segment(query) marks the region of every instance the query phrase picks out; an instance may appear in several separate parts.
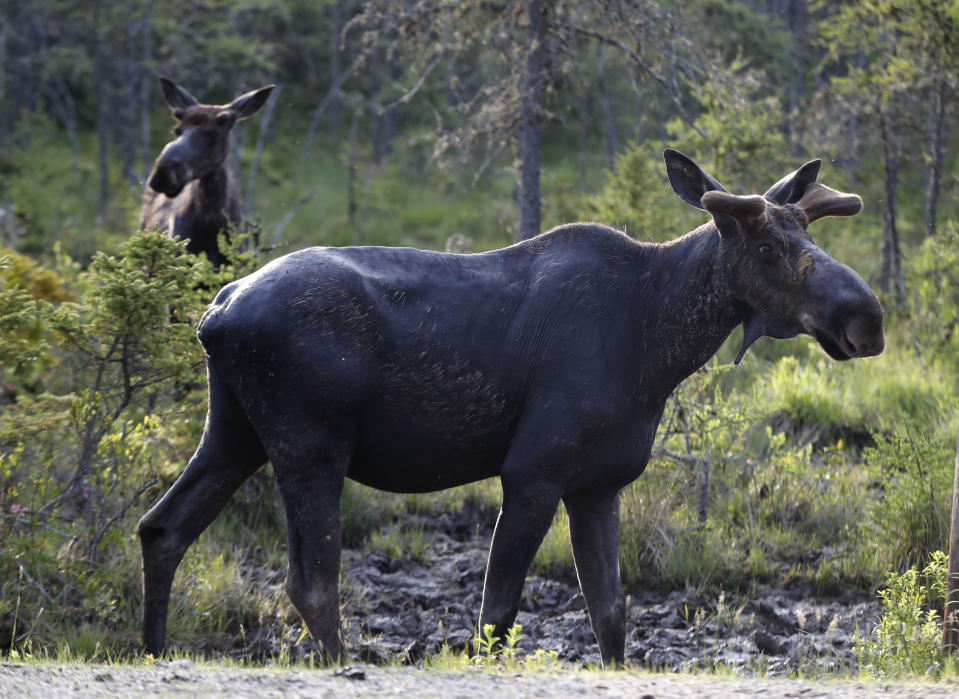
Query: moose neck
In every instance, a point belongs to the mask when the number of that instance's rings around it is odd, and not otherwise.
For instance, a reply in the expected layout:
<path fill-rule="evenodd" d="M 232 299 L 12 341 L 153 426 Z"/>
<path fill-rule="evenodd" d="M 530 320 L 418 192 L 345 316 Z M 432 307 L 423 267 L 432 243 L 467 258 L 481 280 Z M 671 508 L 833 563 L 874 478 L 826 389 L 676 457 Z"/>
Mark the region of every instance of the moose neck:
<path fill-rule="evenodd" d="M 217 218 L 222 219 L 225 211 L 230 211 L 229 200 L 231 178 L 225 163 L 196 181 L 195 204 L 199 210 Z"/>
<path fill-rule="evenodd" d="M 642 251 L 647 261 L 632 297 L 637 305 L 634 317 L 641 319 L 638 325 L 638 347 L 649 374 L 667 395 L 684 379 L 702 366 L 720 347 L 735 327 L 744 320 L 745 307 L 733 295 L 722 269 L 719 256 L 721 237 L 711 222 L 674 241 L 660 245 L 643 246 Z"/>

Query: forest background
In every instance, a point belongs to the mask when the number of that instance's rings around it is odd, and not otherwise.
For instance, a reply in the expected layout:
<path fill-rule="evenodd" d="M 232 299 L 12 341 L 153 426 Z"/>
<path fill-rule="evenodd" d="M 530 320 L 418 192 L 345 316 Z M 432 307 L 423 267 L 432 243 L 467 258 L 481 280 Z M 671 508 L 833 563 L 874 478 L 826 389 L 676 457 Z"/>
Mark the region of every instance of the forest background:
<path fill-rule="evenodd" d="M 671 194 L 660 155 L 665 145 L 683 150 L 735 193 L 759 192 L 809 159 L 822 157 L 824 183 L 864 196 L 863 214 L 816 224 L 818 244 L 869 280 L 887 310 L 887 350 L 877 359 L 834 364 L 809 340 L 761 341 L 735 369 L 736 335 L 704 369 L 685 382 L 668 405 L 650 467 L 622 496 L 622 568 L 625 585 L 749 589 L 758 582 L 808 586 L 812 594 L 878 590 L 896 573 L 926 566 L 946 544 L 955 438 L 959 343 L 959 236 L 954 118 L 959 101 L 959 3 L 954 0 L 592 0 L 328 1 L 127 0 L 114 3 L 61 0 L 0 3 L 0 441 L 0 650 L 72 648 L 84 652 L 128 653 L 137 647 L 140 563 L 134 522 L 181 472 L 199 438 L 205 412 L 202 357 L 193 329 L 214 288 L 277 256 L 310 245 L 383 244 L 472 252 L 500 247 L 563 222 L 590 219 L 617 226 L 639 240 L 671 240 L 707 219 Z M 230 160 L 258 235 L 258 249 L 234 252 L 235 264 L 216 271 L 165 237 L 135 233 L 144 180 L 173 123 L 158 90 L 157 76 L 170 77 L 205 102 L 221 103 L 266 83 L 278 84 L 263 111 L 234 128 Z M 279 585 L 264 586 L 256 569 L 284 570 L 283 510 L 266 468 L 240 490 L 229 508 L 191 550 L 176 582 L 171 638 L 188 646 L 201 633 L 227 636 L 272 620 L 293 643 L 302 630 Z M 499 506 L 496 482 L 430 496 L 391 496 L 351 485 L 343 497 L 346 544 L 409 552 L 416 537 L 396 525 L 411 512 Z M 538 573 L 575 580 L 562 510 L 535 563 Z"/>

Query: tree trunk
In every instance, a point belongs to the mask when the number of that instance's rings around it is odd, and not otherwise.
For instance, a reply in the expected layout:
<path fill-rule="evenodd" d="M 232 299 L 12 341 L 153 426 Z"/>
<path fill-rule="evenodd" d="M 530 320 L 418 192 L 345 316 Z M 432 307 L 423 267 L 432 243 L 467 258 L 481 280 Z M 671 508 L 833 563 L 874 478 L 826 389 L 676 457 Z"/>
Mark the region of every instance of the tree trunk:
<path fill-rule="evenodd" d="M 859 180 L 857 174 L 857 170 L 859 162 L 860 138 L 860 118 L 858 113 L 854 111 L 851 116 L 847 132 L 848 136 L 846 157 L 850 180 L 851 185 L 859 185 Z M 855 63 L 856 68 L 863 69 L 866 63 L 866 56 L 864 51 L 860 51 Z"/>
<path fill-rule="evenodd" d="M 353 110 L 352 114 L 350 130 L 350 142 L 348 166 L 347 198 L 348 202 L 347 211 L 347 222 L 351 224 L 355 222 L 357 209 L 356 190 L 358 151 L 359 110 Z"/>
<path fill-rule="evenodd" d="M 528 21 L 528 38 L 521 85 L 518 145 L 519 168 L 518 181 L 520 208 L 520 220 L 519 239 L 527 239 L 541 233 L 540 154 L 541 146 L 540 99 L 546 76 L 546 4 L 541 0 L 524 0 L 523 4 Z"/>
<path fill-rule="evenodd" d="M 110 110 L 109 99 L 105 83 L 105 77 L 108 73 L 104 56 L 104 39 L 103 34 L 105 30 L 102 26 L 102 14 L 98 3 L 94 12 L 93 23 L 95 28 L 94 51 L 94 98 L 96 105 L 96 128 L 98 143 L 98 151 L 99 215 L 102 223 L 106 219 L 109 191 L 109 171 L 108 148 L 110 130 L 108 121 Z"/>
<path fill-rule="evenodd" d="M 583 90 L 579 102 L 579 124 L 578 147 L 579 188 L 581 191 L 586 189 L 586 175 L 588 171 L 589 133 L 590 131 L 592 104 L 588 90 Z"/>
<path fill-rule="evenodd" d="M 381 91 L 383 67 L 380 56 L 375 52 L 370 61 L 370 93 L 369 116 L 370 133 L 372 144 L 372 160 L 375 165 L 379 165 L 384 155 L 385 127 L 384 113 L 379 103 L 379 96 Z"/>
<path fill-rule="evenodd" d="M 384 141 L 383 145 L 384 155 L 389 155 L 393 152 L 392 144 L 399 131 L 402 113 L 402 104 L 395 104 L 392 108 L 388 109 L 384 117 Z M 388 75 L 393 85 L 398 84 L 403 75 L 402 68 L 398 60 L 395 52 L 389 52 L 387 57 Z M 396 41 L 396 31 L 393 34 L 393 40 Z"/>
<path fill-rule="evenodd" d="M 142 35 L 140 85 L 140 120 L 143 180 L 145 183 L 152 167 L 153 158 L 151 142 L 151 125 L 150 102 L 153 82 L 150 78 L 150 66 L 152 58 L 152 0 L 146 0 L 144 7 L 144 15 L 142 25 Z"/>
<path fill-rule="evenodd" d="M 136 159 L 137 133 L 137 122 L 136 113 L 138 86 L 137 81 L 139 69 L 136 53 L 136 43 L 137 23 L 135 19 L 137 0 L 128 0 L 125 22 L 126 26 L 126 41 L 123 59 L 124 71 L 123 106 L 122 111 L 121 170 L 123 177 L 128 179 L 131 185 L 136 185 L 139 179 L 134 163 Z"/>
<path fill-rule="evenodd" d="M 0 85 L 6 86 L 14 84 L 13 77 L 13 73 L 10 69 L 10 59 L 7 48 L 8 38 L 7 18 L 4 14 L 0 14 Z M 9 110 L 9 105 L 10 97 L 8 94 L 6 99 L 0 101 L 0 118 L 6 124 L 12 124 L 14 120 Z M 7 129 L 2 129 L 0 132 L 0 144 L 4 143 Z"/>
<path fill-rule="evenodd" d="M 793 61 L 792 79 L 789 86 L 789 115 L 783 125 L 786 138 L 794 150 L 799 147 L 794 141 L 792 135 L 794 121 L 791 115 L 797 114 L 803 99 L 805 90 L 805 80 L 808 73 L 810 45 L 808 35 L 808 21 L 807 0 L 790 0 L 786 9 L 789 27 L 793 35 L 792 49 Z"/>
<path fill-rule="evenodd" d="M 954 474 L 953 500 L 949 541 L 949 552 L 947 574 L 947 588 L 943 616 L 943 641 L 944 651 L 954 659 L 959 646 L 959 596 L 959 439 L 957 439 L 956 456 Z"/>
<path fill-rule="evenodd" d="M 923 209 L 927 237 L 936 234 L 936 222 L 939 196 L 944 157 L 944 145 L 946 141 L 948 128 L 947 115 L 947 84 L 945 78 L 939 78 L 932 92 L 932 117 L 929 124 L 929 158 L 926 168 Z"/>
<path fill-rule="evenodd" d="M 898 232 L 896 226 L 896 202 L 898 178 L 897 154 L 898 148 L 892 117 L 881 106 L 879 116 L 883 146 L 885 178 L 885 191 L 884 224 L 880 288 L 887 294 L 894 284 L 897 303 L 904 301 L 905 289 Z"/>
<path fill-rule="evenodd" d="M 597 88 L 604 126 L 605 134 L 606 153 L 609 167 L 615 174 L 615 161 L 617 146 L 616 142 L 615 123 L 610 97 L 604 74 L 603 52 L 604 46 L 600 41 L 596 43 L 596 74 Z"/>
<path fill-rule="evenodd" d="M 338 85 L 341 80 L 342 68 L 340 48 L 340 36 L 343 26 L 343 0 L 337 0 L 330 5 L 331 21 L 331 30 L 329 46 L 330 74 L 331 86 Z M 333 92 L 327 110 L 329 114 L 329 137 L 331 143 L 335 143 L 338 137 L 341 114 L 341 105 L 337 92 Z"/>

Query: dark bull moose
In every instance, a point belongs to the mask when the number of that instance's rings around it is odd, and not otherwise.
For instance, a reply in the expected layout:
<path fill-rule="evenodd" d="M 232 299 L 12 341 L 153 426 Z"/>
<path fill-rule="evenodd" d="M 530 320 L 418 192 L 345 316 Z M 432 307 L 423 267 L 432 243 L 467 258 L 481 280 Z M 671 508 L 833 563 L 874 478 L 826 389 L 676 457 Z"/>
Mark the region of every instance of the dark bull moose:
<path fill-rule="evenodd" d="M 253 115 L 265 104 L 275 86 L 269 85 L 239 96 L 227 105 L 203 105 L 186 90 L 165 78 L 160 78 L 161 89 L 177 123 L 174 129 L 175 139 L 166 145 L 156 160 L 143 195 L 140 224 L 142 230 L 166 230 L 175 238 L 188 240 L 187 251 L 196 254 L 205 253 L 216 269 L 225 261 L 217 242 L 217 236 L 243 220 L 243 210 L 234 178 L 226 163 L 229 146 L 229 134 L 235 122 Z"/>
<path fill-rule="evenodd" d="M 624 663 L 625 615 L 618 563 L 618 493 L 645 470 L 666 400 L 676 386 L 712 356 L 737 325 L 744 325 L 743 351 L 762 335 L 785 338 L 806 332 L 835 360 L 876 355 L 884 349 L 883 309 L 863 278 L 816 247 L 806 226 L 824 216 L 857 214 L 862 200 L 815 183 L 821 161 L 809 162 L 760 196 L 732 195 L 685 155 L 668 149 L 665 156 L 671 186 L 683 200 L 712 214 L 713 221 L 667 244 L 642 244 L 611 228 L 593 223 L 568 224 L 504 249 L 469 256 L 385 247 L 313 248 L 287 255 L 221 290 L 200 322 L 198 335 L 208 357 L 209 411 L 202 440 L 182 476 L 138 524 L 143 556 L 144 644 L 154 654 L 164 648 L 171 581 L 186 549 L 219 513 L 237 487 L 269 459 L 286 506 L 289 532 L 288 594 L 316 642 L 333 658 L 346 657 L 340 630 L 340 497 L 345 477 L 388 491 L 425 493 L 500 475 L 504 499 L 491 544 L 479 622 L 502 637 L 517 615 L 526 573 L 562 499 L 567 509 L 576 570 L 604 665 Z"/>

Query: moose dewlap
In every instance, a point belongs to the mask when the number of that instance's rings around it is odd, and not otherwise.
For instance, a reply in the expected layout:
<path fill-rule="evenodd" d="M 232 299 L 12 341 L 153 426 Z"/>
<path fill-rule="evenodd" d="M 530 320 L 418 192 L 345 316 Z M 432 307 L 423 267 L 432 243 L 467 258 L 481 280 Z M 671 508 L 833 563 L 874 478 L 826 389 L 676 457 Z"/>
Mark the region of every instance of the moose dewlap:
<path fill-rule="evenodd" d="M 878 300 L 860 276 L 816 247 L 806 227 L 823 216 L 858 214 L 862 200 L 815 183 L 821 161 L 809 162 L 759 196 L 734 196 L 679 151 L 665 151 L 671 187 L 684 201 L 709 212 L 713 220 L 679 239 L 661 245 L 639 243 L 611 228 L 590 222 L 565 225 L 504 249 L 469 256 L 384 247 L 314 248 L 287 255 L 221 290 L 200 322 L 198 335 L 208 357 L 209 411 L 202 440 L 181 477 L 138 524 L 143 553 L 144 643 L 155 654 L 164 648 L 171 581 L 185 550 L 219 513 L 237 487 L 268 460 L 272 463 L 287 511 L 289 528 L 288 593 L 315 640 L 331 658 L 346 657 L 340 631 L 339 575 L 341 540 L 339 504 L 344 478 L 397 492 L 433 491 L 494 476 L 501 478 L 504 499 L 491 544 L 479 622 L 502 638 L 516 617 L 526 574 L 561 499 L 566 506 L 577 573 L 604 664 L 624 663 L 625 616 L 618 564 L 618 493 L 644 471 L 666 400 L 677 385 L 712 356 L 737 325 L 745 326 L 741 356 L 759 336 L 786 338 L 809 333 L 834 360 L 877 355 L 884 349 L 883 314 Z"/>

